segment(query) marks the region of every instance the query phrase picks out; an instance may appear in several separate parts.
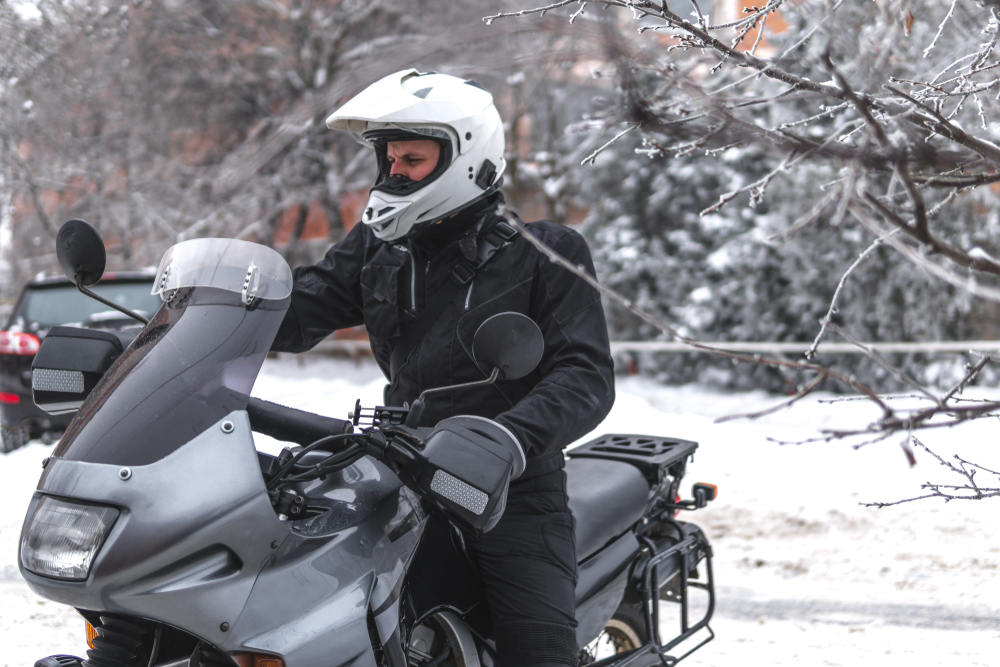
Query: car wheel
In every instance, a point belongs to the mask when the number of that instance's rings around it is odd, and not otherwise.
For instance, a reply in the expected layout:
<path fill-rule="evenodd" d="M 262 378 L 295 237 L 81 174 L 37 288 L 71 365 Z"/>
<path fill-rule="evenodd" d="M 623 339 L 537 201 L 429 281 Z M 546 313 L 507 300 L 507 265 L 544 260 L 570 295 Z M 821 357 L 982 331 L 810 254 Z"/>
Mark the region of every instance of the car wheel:
<path fill-rule="evenodd" d="M 29 436 L 28 429 L 23 426 L 14 426 L 3 423 L 0 427 L 0 452 L 5 453 L 11 452 L 27 444 L 29 440 Z"/>

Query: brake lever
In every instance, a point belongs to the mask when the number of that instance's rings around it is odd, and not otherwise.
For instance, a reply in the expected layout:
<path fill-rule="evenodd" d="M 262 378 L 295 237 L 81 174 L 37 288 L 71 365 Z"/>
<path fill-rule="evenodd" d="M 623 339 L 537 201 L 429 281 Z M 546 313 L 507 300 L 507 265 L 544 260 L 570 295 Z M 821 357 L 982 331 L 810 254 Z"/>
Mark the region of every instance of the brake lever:
<path fill-rule="evenodd" d="M 421 398 L 418 398 L 410 407 L 404 421 L 404 425 L 409 428 L 416 428 L 424 410 L 425 404 Z"/>

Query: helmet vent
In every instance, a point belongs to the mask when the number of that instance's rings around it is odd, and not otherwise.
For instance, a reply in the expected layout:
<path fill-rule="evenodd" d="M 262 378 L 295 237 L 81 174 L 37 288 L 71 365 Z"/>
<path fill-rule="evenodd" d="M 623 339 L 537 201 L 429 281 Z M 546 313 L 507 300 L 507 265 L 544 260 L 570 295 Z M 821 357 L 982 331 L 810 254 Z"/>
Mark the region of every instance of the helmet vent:
<path fill-rule="evenodd" d="M 379 210 L 377 214 L 380 217 L 394 210 L 396 208 L 393 206 L 389 206 Z"/>
<path fill-rule="evenodd" d="M 422 89 L 411 94 L 417 97 L 425 100 L 427 96 L 432 89 L 432 87 L 429 87 Z"/>
<path fill-rule="evenodd" d="M 483 163 L 476 177 L 475 184 L 484 190 L 488 189 L 493 182 L 496 174 L 496 167 L 491 161 L 487 159 Z"/>

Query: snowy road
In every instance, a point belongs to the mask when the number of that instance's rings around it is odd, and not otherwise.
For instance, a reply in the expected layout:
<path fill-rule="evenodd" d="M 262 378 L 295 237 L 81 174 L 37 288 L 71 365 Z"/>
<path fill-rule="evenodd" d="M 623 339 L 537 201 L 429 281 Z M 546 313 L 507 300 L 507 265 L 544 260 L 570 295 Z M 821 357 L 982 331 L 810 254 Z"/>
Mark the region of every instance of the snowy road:
<path fill-rule="evenodd" d="M 813 435 L 817 427 L 862 425 L 871 414 L 862 403 L 821 404 L 815 398 L 758 421 L 712 422 L 721 415 L 758 410 L 776 399 L 761 393 L 724 394 L 693 387 L 664 387 L 642 378 L 620 379 L 615 409 L 597 432 L 647 433 L 688 438 L 702 443 L 686 480 L 718 483 L 721 497 L 707 509 L 680 518 L 698 522 L 714 544 L 718 603 L 712 626 L 718 638 L 683 662 L 692 666 L 849 665 L 853 667 L 910 667 L 928 665 L 1000 665 L 1000 521 L 1000 501 L 943 504 L 927 501 L 878 510 L 861 507 L 859 502 L 897 499 L 918 494 L 920 482 L 944 479 L 933 462 L 918 454 L 919 465 L 910 470 L 896 442 L 855 451 L 841 444 L 780 446 L 767 439 L 796 440 Z M 60 652 L 81 653 L 84 625 L 73 610 L 39 599 L 28 590 L 16 570 L 17 540 L 26 505 L 49 448 L 35 444 L 0 459 L 0 610 L 0 665 L 24 667 L 39 657 Z M 255 395 L 342 418 L 359 396 L 367 406 L 380 402 L 382 379 L 375 366 L 311 359 L 304 366 L 287 357 L 267 363 L 254 391 Z M 956 442 L 970 458 L 998 470 L 1000 423 L 983 420 L 955 431 L 927 434 L 926 441 L 946 451 Z M 257 445 L 265 450 L 278 446 L 262 437 Z"/>
<path fill-rule="evenodd" d="M 861 604 L 823 600 L 782 599 L 774 600 L 757 600 L 742 591 L 720 586 L 718 593 L 720 602 L 716 609 L 716 615 L 741 620 L 756 620 L 762 618 L 784 621 L 808 621 L 850 626 L 856 626 L 879 622 L 886 625 L 937 630 L 986 631 L 997 630 L 1000 620 L 995 613 L 982 613 L 962 607 L 954 606 L 881 603 L 865 603 Z"/>

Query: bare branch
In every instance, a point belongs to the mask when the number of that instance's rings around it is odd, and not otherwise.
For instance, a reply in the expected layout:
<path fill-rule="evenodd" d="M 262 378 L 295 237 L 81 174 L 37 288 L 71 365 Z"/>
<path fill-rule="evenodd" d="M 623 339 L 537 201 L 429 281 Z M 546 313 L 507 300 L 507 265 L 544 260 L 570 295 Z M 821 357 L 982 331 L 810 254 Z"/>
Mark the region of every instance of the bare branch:
<path fill-rule="evenodd" d="M 937 42 L 944 30 L 944 28 L 949 19 L 953 16 L 958 0 L 952 0 L 950 8 L 938 27 L 938 30 L 932 41 L 923 52 L 923 57 L 927 58 L 932 50 L 933 50 Z"/>
<path fill-rule="evenodd" d="M 517 12 L 503 13 L 499 13 L 495 15 L 487 16 L 482 19 L 487 25 L 491 25 L 495 19 L 516 17 L 534 14 L 538 14 L 543 17 L 546 12 L 566 6 L 578 0 L 563 0 L 546 6 L 524 10 Z"/>
<path fill-rule="evenodd" d="M 984 473 L 995 476 L 1000 482 L 1000 473 L 994 470 L 967 460 L 957 455 L 952 456 L 957 464 L 943 458 L 918 439 L 912 436 L 911 442 L 935 459 L 938 464 L 964 481 L 959 484 L 944 484 L 928 482 L 920 486 L 930 492 L 926 494 L 898 501 L 861 503 L 864 506 L 882 508 L 932 498 L 939 498 L 947 502 L 955 500 L 979 500 L 1000 497 L 1000 486 L 983 486 L 976 481 L 977 474 Z"/>
<path fill-rule="evenodd" d="M 617 140 L 636 129 L 637 129 L 638 125 L 632 125 L 616 135 L 610 140 L 598 148 L 582 160 L 579 164 L 583 165 L 588 163 L 593 164 L 598 155 L 616 142 Z"/>
<path fill-rule="evenodd" d="M 868 192 L 863 193 L 864 199 L 888 221 L 896 227 L 915 239 L 925 244 L 935 251 L 941 254 L 958 265 L 996 275 L 1000 275 L 1000 264 L 987 257 L 971 255 L 930 235 L 926 230 L 926 221 L 924 230 L 910 225 Z"/>
<path fill-rule="evenodd" d="M 833 189 L 824 197 L 806 214 L 801 217 L 786 229 L 766 237 L 765 242 L 772 243 L 778 241 L 785 241 L 792 237 L 796 232 L 818 219 L 824 210 L 834 201 L 841 197 L 843 189 L 840 185 Z"/>
<path fill-rule="evenodd" d="M 910 116 L 903 116 L 909 121 L 932 130 L 972 150 L 996 165 L 1000 165 L 1000 148 L 994 144 L 969 135 L 949 121 L 936 110 L 930 107 L 911 96 L 889 85 L 885 85 L 883 88 L 910 102 L 920 109 L 926 112 L 929 116 L 921 116 L 917 119 Z"/>
<path fill-rule="evenodd" d="M 822 374 L 818 374 L 815 378 L 805 385 L 801 387 L 795 394 L 784 401 L 764 410 L 750 413 L 730 415 L 717 418 L 713 423 L 722 423 L 735 420 L 742 419 L 754 420 L 777 412 L 790 407 L 801 399 L 814 391 L 826 377 Z"/>
<path fill-rule="evenodd" d="M 896 379 L 911 386 L 943 409 L 945 404 L 937 397 L 903 371 L 889 363 L 877 349 L 860 341 L 844 329 L 832 323 L 828 323 L 827 327 L 863 351 L 878 364 L 893 375 Z"/>
<path fill-rule="evenodd" d="M 46 210 L 41 199 L 41 190 L 35 179 L 34 175 L 30 167 L 21 157 L 16 146 L 10 144 L 7 154 L 18 168 L 22 175 L 23 180 L 28 188 L 36 214 L 44 229 L 55 238 L 58 229 Z"/>
<path fill-rule="evenodd" d="M 832 317 L 837 311 L 836 304 L 850 274 L 873 252 L 884 242 L 885 237 L 881 237 L 875 240 L 865 251 L 864 250 L 845 272 L 842 276 L 832 298 L 828 311 L 824 317 L 820 322 L 821 328 L 809 349 L 805 353 L 806 359 L 813 359 L 817 354 L 817 349 L 826 331 L 830 326 L 832 321 Z M 893 230 L 890 235 L 897 233 L 898 230 Z"/>

